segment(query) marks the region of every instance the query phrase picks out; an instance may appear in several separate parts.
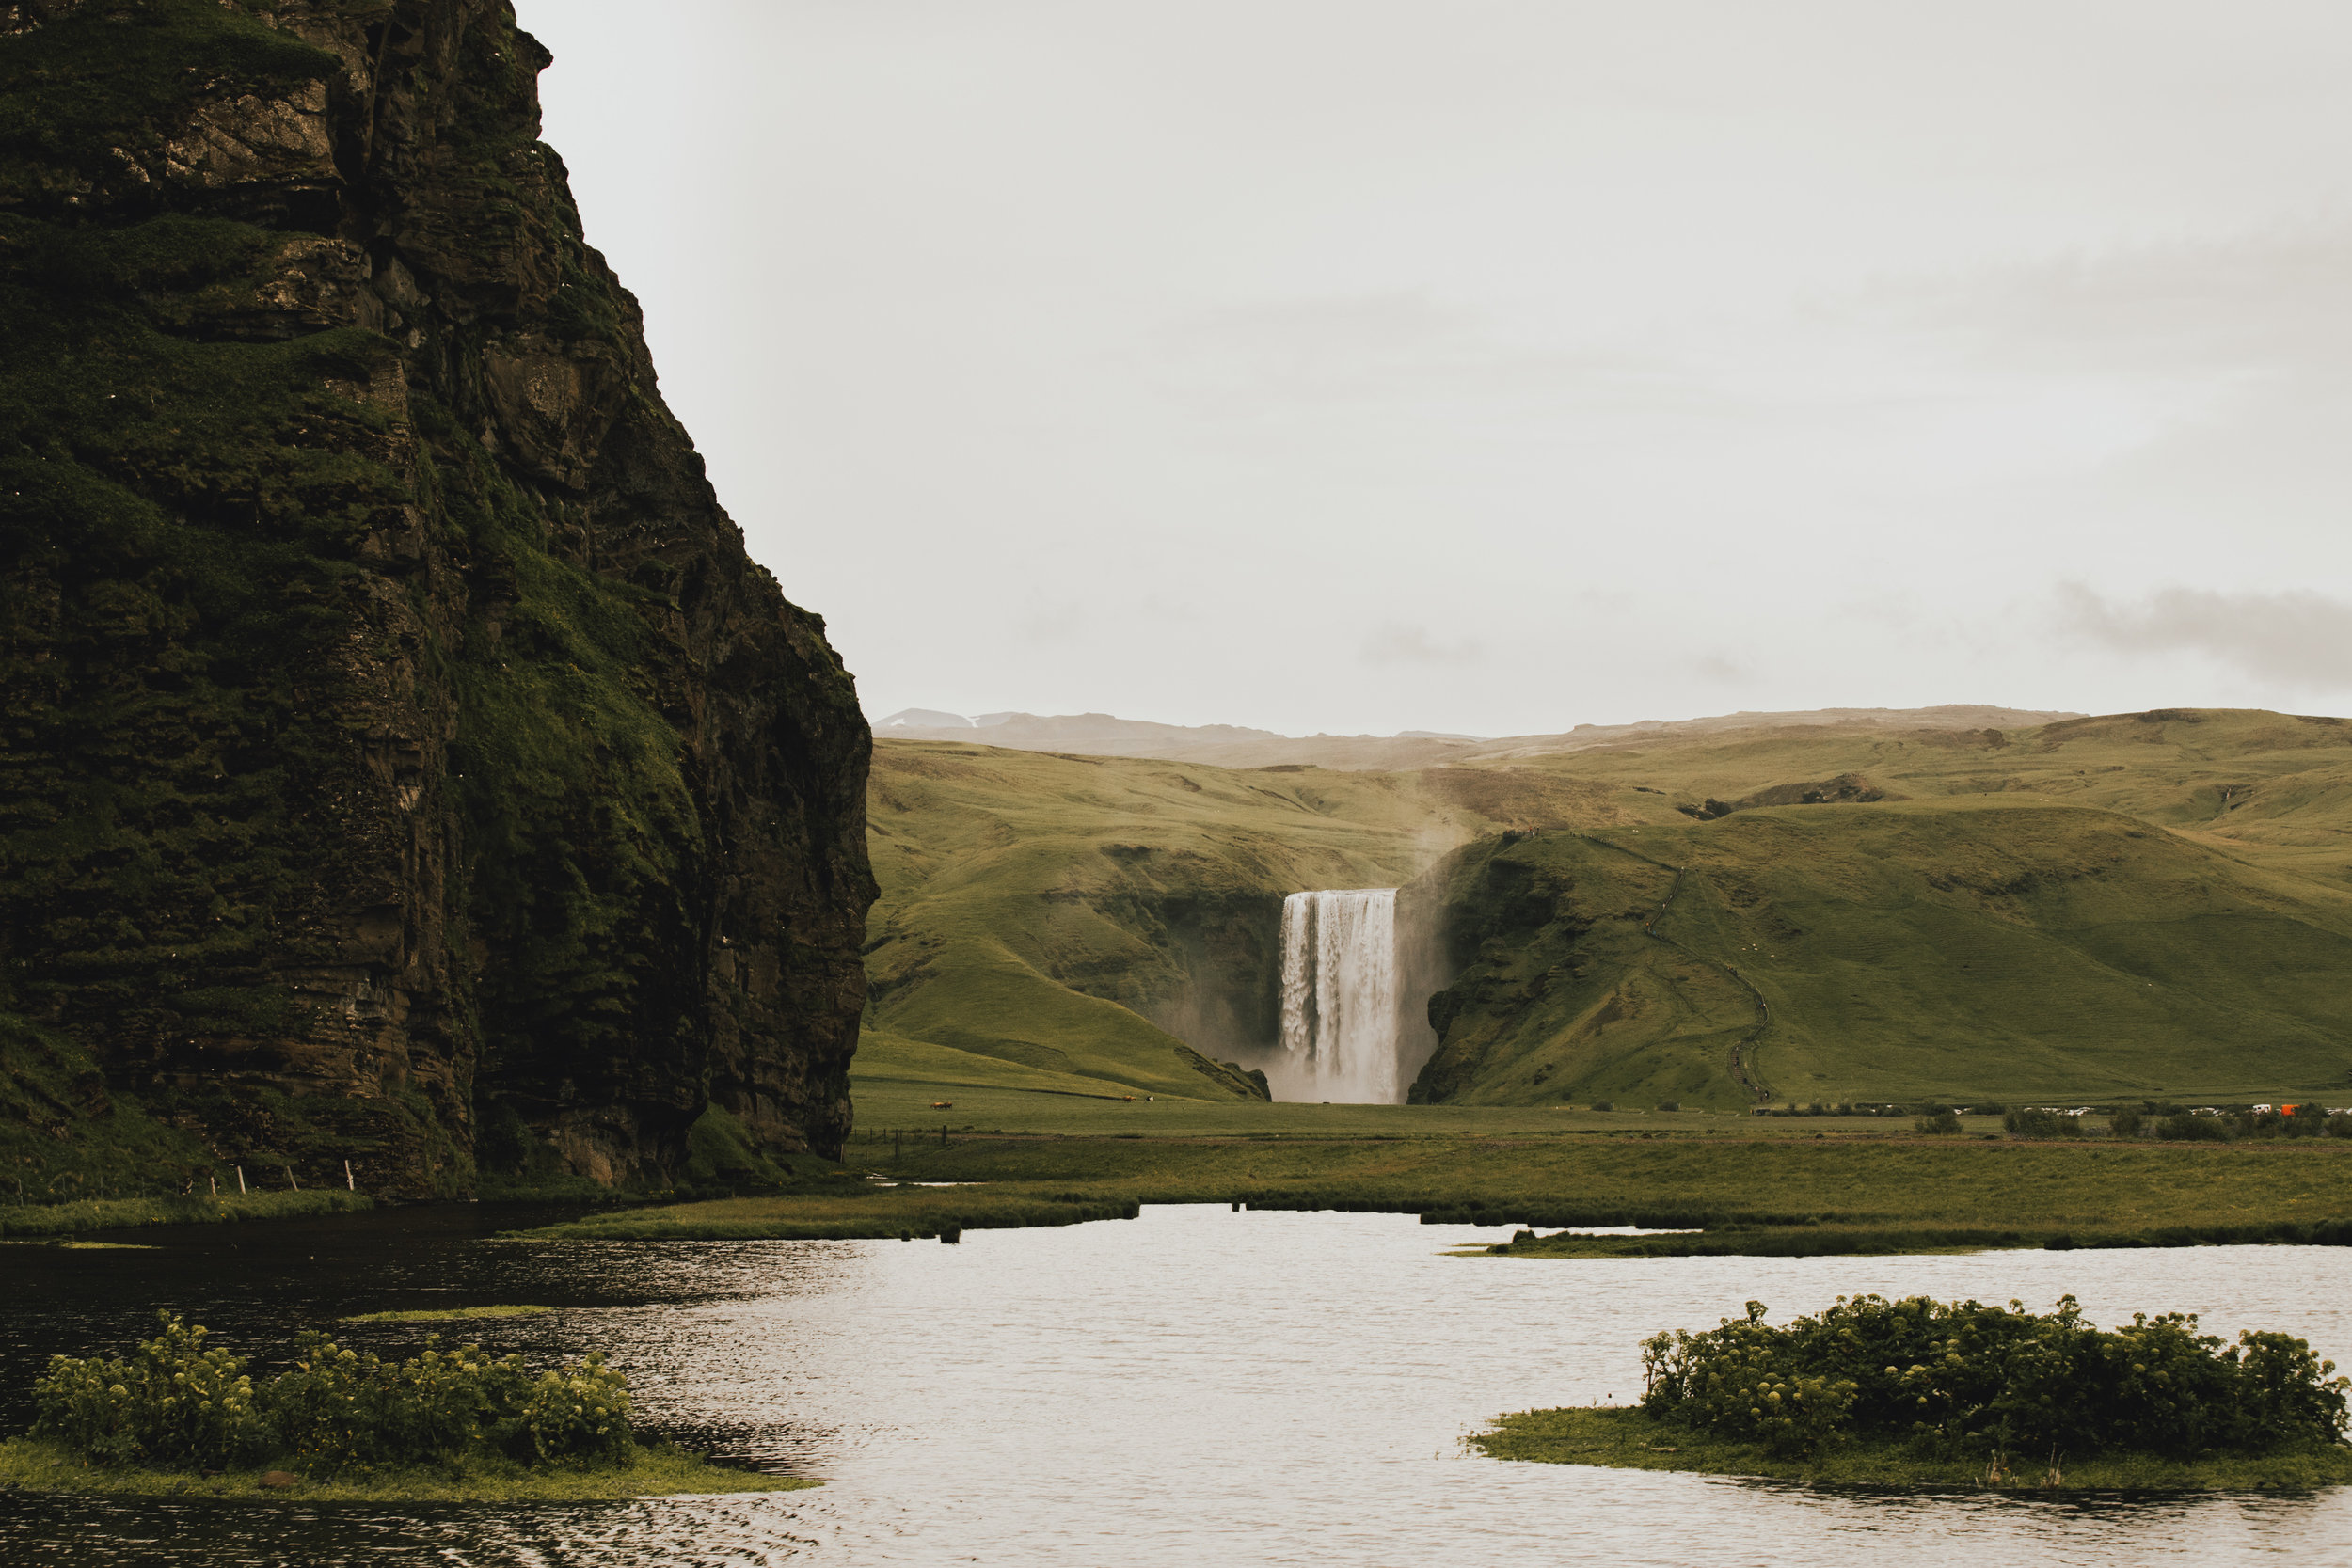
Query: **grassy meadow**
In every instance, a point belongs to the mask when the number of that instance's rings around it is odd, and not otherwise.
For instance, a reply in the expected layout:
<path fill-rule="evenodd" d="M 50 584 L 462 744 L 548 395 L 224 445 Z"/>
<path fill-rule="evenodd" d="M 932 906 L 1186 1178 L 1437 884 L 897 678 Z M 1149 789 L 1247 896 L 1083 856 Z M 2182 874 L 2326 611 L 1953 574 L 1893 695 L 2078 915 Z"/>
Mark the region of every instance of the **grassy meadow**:
<path fill-rule="evenodd" d="M 1595 1237 L 1522 1235 L 1501 1249 L 1512 1258 L 1889 1253 L 2024 1247 L 2352 1241 L 2352 1143 L 2315 1139 L 2229 1145 L 2008 1139 L 1983 1129 L 1974 1136 L 1917 1136 L 1901 1121 L 1539 1112 L 1509 1107 L 1092 1104 L 1066 1098 L 1060 1130 L 1014 1132 L 981 1122 L 870 1131 L 846 1151 L 850 1168 L 870 1173 L 860 1187 L 605 1212 L 533 1234 L 607 1240 L 883 1237 L 1118 1217 L 1145 1203 L 1225 1203 L 1262 1208 L 1420 1213 L 1425 1221 L 1537 1227 L 1639 1227 L 1696 1234 Z"/>

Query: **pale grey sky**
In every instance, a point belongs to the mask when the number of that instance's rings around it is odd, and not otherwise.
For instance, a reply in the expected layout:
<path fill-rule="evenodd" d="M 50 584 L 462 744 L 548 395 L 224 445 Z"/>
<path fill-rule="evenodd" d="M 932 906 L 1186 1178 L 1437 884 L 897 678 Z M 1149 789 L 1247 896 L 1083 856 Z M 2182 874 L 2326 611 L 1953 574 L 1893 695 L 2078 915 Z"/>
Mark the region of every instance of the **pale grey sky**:
<path fill-rule="evenodd" d="M 545 133 L 569 164 L 589 234 L 644 302 L 661 380 L 758 558 L 828 624 L 875 717 L 900 707 L 1082 712 L 1290 730 L 1524 732 L 1748 708 L 1980 702 L 2105 711 L 2184 704 L 2352 709 L 2352 7 L 2333 3 L 2012 0 L 518 0 L 522 21 L 552 48 Z"/>

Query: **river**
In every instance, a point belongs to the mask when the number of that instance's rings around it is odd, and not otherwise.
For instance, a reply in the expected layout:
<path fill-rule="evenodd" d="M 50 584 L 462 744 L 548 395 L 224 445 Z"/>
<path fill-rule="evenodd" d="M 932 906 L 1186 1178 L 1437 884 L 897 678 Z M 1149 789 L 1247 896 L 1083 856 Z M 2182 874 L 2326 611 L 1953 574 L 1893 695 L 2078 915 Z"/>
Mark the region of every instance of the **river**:
<path fill-rule="evenodd" d="M 0 1419 L 20 1431 L 29 1385 L 48 1353 L 112 1352 L 147 1330 L 154 1306 L 183 1308 L 234 1347 L 262 1346 L 341 1314 L 443 1304 L 546 1303 L 559 1313 L 464 1325 L 467 1338 L 538 1359 L 605 1346 L 632 1378 L 643 1420 L 745 1463 L 826 1480 L 825 1488 L 765 1497 L 491 1510 L 0 1497 L 0 1560 L 9 1564 L 375 1565 L 995 1564 L 1492 1564 L 1565 1561 L 1686 1566 L 1948 1563 L 1956 1548 L 1995 1564 L 2203 1564 L 2271 1553 L 2339 1561 L 2352 1534 L 2352 1490 L 2305 1497 L 2000 1497 L 1822 1492 L 1767 1482 L 1491 1461 L 1464 1451 L 1460 1436 L 1504 1410 L 1632 1398 L 1639 1390 L 1638 1340 L 1662 1326 L 1707 1327 L 1757 1297 L 1780 1319 L 1861 1291 L 2048 1305 L 2070 1290 L 2103 1325 L 2137 1310 L 2200 1312 L 2209 1329 L 2284 1328 L 2352 1361 L 2352 1250 L 2276 1247 L 1806 1259 L 1553 1260 L 1444 1258 L 1443 1246 L 1504 1234 L 1391 1216 L 1150 1206 L 1136 1221 L 967 1235 L 962 1243 L 548 1243 L 496 1238 L 516 1212 L 457 1205 L 335 1220 L 153 1231 L 154 1251 L 5 1248 Z M 424 1330 L 379 1326 L 351 1338 L 389 1352 L 413 1350 Z"/>

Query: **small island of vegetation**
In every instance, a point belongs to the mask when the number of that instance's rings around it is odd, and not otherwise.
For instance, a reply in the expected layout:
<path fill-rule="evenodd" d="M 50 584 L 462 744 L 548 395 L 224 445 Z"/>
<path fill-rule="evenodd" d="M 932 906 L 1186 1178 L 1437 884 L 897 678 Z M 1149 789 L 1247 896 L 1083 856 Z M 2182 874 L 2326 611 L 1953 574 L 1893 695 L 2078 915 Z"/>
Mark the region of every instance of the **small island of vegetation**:
<path fill-rule="evenodd" d="M 336 1321 L 346 1323 L 411 1323 L 443 1322 L 527 1317 L 547 1314 L 554 1309 L 541 1305 L 515 1304 L 381 1311 L 342 1317 Z"/>
<path fill-rule="evenodd" d="M 473 1344 L 445 1350 L 436 1335 L 420 1355 L 397 1363 L 345 1348 L 315 1330 L 300 1336 L 292 1368 L 263 1382 L 247 1372 L 248 1360 L 205 1345 L 208 1331 L 163 1311 L 161 1332 L 126 1358 L 55 1357 L 35 1388 L 36 1419 L 30 1434 L 0 1445 L 0 1482 L 26 1490 L 296 1497 L 303 1499 L 546 1501 L 797 1489 L 818 1481 L 716 1466 L 668 1444 L 641 1441 L 632 1428 L 628 1380 L 600 1354 L 532 1375 L 516 1355 L 491 1359 Z"/>
<path fill-rule="evenodd" d="M 2085 1322 L 2071 1295 L 2052 1312 L 1865 1295 L 1774 1328 L 1759 1302 L 1711 1332 L 1660 1334 L 1644 1344 L 1645 1395 L 1639 1406 L 1531 1411 L 1504 1417 L 1470 1443 L 1494 1458 L 1784 1478 L 1820 1483 L 2058 1489 L 2297 1489 L 2352 1481 L 2352 1448 L 2344 1444 L 2347 1382 L 2301 1339 L 2279 1333 L 2245 1331 L 2233 1346 L 2199 1332 L 2195 1317 L 2170 1313 L 2106 1331 Z"/>

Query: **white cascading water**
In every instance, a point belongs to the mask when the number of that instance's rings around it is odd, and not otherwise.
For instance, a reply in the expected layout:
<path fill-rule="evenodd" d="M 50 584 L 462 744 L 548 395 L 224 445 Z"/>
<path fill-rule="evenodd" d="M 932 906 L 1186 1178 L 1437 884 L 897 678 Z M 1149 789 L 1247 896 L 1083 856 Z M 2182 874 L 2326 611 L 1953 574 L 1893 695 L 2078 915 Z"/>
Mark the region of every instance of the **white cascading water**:
<path fill-rule="evenodd" d="M 1284 902 L 1280 930 L 1282 960 L 1280 1037 L 1290 1098 L 1337 1102 L 1389 1103 L 1400 1102 L 1397 1025 L 1397 961 L 1394 915 L 1395 888 L 1294 893 Z"/>

